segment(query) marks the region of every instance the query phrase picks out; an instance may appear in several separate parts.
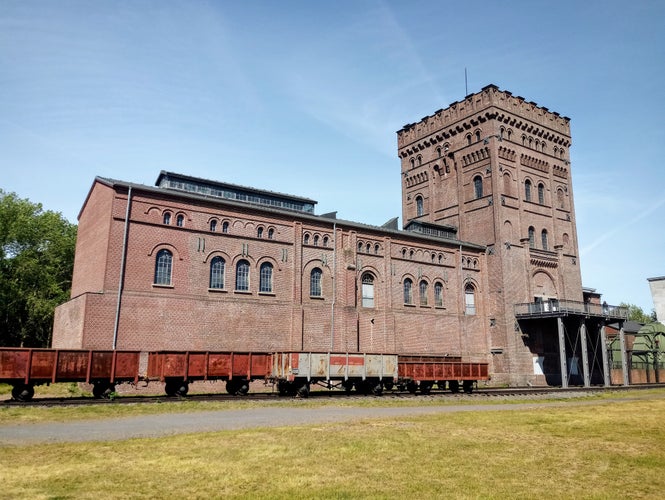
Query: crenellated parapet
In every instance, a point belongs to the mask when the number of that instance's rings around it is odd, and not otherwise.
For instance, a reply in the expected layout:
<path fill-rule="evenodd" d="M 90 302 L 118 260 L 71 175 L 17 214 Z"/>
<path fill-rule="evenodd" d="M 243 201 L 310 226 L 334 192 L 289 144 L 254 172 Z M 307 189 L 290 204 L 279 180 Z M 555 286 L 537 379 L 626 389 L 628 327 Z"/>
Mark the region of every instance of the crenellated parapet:
<path fill-rule="evenodd" d="M 405 157 L 430 146 L 434 143 L 443 142 L 458 135 L 467 133 L 489 120 L 495 120 L 501 124 L 513 128 L 516 141 L 519 131 L 567 148 L 570 144 L 570 118 L 560 115 L 519 96 L 513 96 L 510 92 L 500 90 L 496 85 L 488 85 L 476 94 L 470 94 L 462 101 L 452 103 L 445 109 L 440 109 L 432 115 L 423 117 L 419 122 L 405 125 L 397 133 L 400 156 Z"/>
<path fill-rule="evenodd" d="M 543 160 L 526 155 L 522 154 L 520 157 L 520 161 L 521 165 L 528 167 L 547 173 L 549 173 L 550 168 L 549 163 Z"/>
<path fill-rule="evenodd" d="M 467 166 L 475 163 L 479 161 L 488 159 L 490 156 L 490 152 L 488 147 L 482 147 L 470 152 L 462 157 L 462 162 L 463 166 Z"/>
<path fill-rule="evenodd" d="M 514 162 L 516 158 L 516 152 L 506 147 L 502 146 L 498 148 L 498 156 L 502 159 L 509 161 Z"/>
<path fill-rule="evenodd" d="M 568 169 L 562 166 L 556 165 L 554 165 L 552 169 L 555 176 L 562 178 L 567 178 L 568 176 Z"/>

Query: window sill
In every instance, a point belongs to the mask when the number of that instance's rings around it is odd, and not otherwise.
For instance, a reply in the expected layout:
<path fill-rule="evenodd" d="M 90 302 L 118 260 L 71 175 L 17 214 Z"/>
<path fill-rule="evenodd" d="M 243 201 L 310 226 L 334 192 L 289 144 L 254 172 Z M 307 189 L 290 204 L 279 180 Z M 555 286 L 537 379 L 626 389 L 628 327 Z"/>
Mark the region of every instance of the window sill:
<path fill-rule="evenodd" d="M 416 308 L 416 305 L 414 304 L 406 303 L 405 302 L 404 307 L 415 308 Z"/>
<path fill-rule="evenodd" d="M 228 290 L 223 288 L 209 288 L 208 291 L 212 293 L 228 293 Z"/>
<path fill-rule="evenodd" d="M 325 300 L 325 297 L 321 296 L 313 296 L 311 295 L 309 296 L 311 300 L 317 300 L 321 301 Z"/>
<path fill-rule="evenodd" d="M 271 296 L 273 297 L 277 295 L 273 292 L 258 292 L 258 295 L 261 296 Z"/>
<path fill-rule="evenodd" d="M 252 292 L 248 290 L 234 290 L 233 294 L 251 295 L 252 295 Z"/>
<path fill-rule="evenodd" d="M 154 288 L 158 288 L 173 289 L 174 287 L 173 285 L 161 284 L 157 284 L 153 283 L 152 286 Z"/>

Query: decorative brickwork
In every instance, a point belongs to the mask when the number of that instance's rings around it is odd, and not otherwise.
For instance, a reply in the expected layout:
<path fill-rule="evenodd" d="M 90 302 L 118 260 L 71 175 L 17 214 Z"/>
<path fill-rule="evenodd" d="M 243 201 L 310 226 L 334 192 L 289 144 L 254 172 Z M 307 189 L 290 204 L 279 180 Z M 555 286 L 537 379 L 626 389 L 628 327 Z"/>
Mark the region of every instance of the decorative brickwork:
<path fill-rule="evenodd" d="M 569 119 L 491 85 L 397 132 L 398 153 L 401 163 L 404 230 L 376 227 L 314 214 L 314 200 L 162 172 L 155 187 L 96 178 L 80 214 L 71 300 L 56 310 L 53 346 L 90 348 L 266 351 L 279 350 L 445 354 L 491 363 L 494 382 L 520 384 L 535 380 L 533 359 L 549 341 L 526 342 L 528 335 L 517 326 L 513 305 L 538 299 L 583 300 L 568 154 L 570 143 Z"/>

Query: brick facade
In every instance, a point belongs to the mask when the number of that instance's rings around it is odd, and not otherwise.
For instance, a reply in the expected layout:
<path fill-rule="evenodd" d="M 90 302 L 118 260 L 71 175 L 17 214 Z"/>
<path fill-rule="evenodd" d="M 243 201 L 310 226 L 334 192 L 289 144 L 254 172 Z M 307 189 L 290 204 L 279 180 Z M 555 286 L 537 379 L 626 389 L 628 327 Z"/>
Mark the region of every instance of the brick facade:
<path fill-rule="evenodd" d="M 239 350 L 285 350 L 448 354 L 474 361 L 489 361 L 496 382 L 522 383 L 533 379 L 533 346 L 526 346 L 513 313 L 514 304 L 540 297 L 583 300 L 568 155 L 570 137 L 569 120 L 491 85 L 455 104 L 398 131 L 398 151 L 402 168 L 404 230 L 374 226 L 187 191 L 96 178 L 83 207 L 79 220 L 72 300 L 56 309 L 53 347 L 110 349 L 115 344 L 118 349 Z M 169 284 L 155 284 L 156 258 L 162 249 L 173 255 Z M 210 288 L 211 261 L 218 256 L 225 260 L 224 288 Z M 249 290 L 236 290 L 236 268 L 241 260 L 249 264 Z M 271 265 L 272 277 L 270 290 L 259 291 L 260 271 L 263 264 Z M 310 295 L 310 279 L 314 269 L 321 270 L 321 295 Z M 373 302 L 363 303 L 363 276 L 372 281 Z M 412 281 L 412 303 L 405 303 L 405 279 Z M 530 200 L 525 193 L 525 183 L 531 182 Z M 125 220 L 129 201 L 129 223 Z M 441 291 L 440 303 L 434 290 Z M 427 290 L 421 299 L 421 285 Z"/>

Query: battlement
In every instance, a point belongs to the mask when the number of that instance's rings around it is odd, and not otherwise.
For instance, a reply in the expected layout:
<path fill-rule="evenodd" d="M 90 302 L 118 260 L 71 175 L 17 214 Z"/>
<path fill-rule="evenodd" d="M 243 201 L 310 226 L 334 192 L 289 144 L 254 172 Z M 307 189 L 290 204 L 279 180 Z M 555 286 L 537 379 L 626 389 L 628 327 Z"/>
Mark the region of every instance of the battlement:
<path fill-rule="evenodd" d="M 479 92 L 466 96 L 464 100 L 451 103 L 447 108 L 438 110 L 432 115 L 423 117 L 419 122 L 404 125 L 398 132 L 398 148 L 403 148 L 427 138 L 438 142 L 467 131 L 489 120 L 496 120 L 516 128 L 566 146 L 570 146 L 570 119 L 533 102 L 527 102 L 522 96 L 513 96 L 511 92 L 501 90 L 495 85 L 488 85 Z"/>

